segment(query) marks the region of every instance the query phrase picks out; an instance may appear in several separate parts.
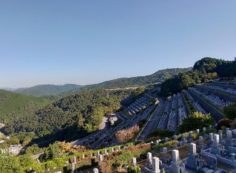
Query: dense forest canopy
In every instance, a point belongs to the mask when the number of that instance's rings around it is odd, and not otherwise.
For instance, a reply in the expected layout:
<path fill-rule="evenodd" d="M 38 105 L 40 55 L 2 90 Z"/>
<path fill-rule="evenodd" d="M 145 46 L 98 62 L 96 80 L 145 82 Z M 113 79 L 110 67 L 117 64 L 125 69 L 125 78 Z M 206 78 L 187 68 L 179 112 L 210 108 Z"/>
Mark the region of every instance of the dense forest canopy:
<path fill-rule="evenodd" d="M 200 60 L 195 63 L 192 71 L 184 72 L 186 73 L 181 73 L 163 82 L 161 86 L 161 93 L 164 97 L 165 96 L 171 95 L 181 91 L 182 90 L 192 86 L 196 84 L 207 82 L 211 80 L 215 79 L 218 77 L 224 78 L 225 77 L 235 77 L 236 75 L 236 61 L 227 61 L 219 59 L 211 58 L 207 57 Z"/>
<path fill-rule="evenodd" d="M 54 96 L 67 92 L 77 90 L 83 86 L 72 84 L 66 84 L 64 85 L 39 85 L 27 88 L 20 88 L 14 91 L 14 92 L 19 93 L 26 94 L 24 95 L 41 96 Z"/>
<path fill-rule="evenodd" d="M 193 67 L 193 69 L 203 73 L 215 72 L 216 67 L 220 65 L 225 62 L 227 61 L 225 61 L 220 59 L 214 58 L 207 57 L 203 58 L 195 63 Z"/>
<path fill-rule="evenodd" d="M 4 132 L 8 134 L 16 133 L 21 132 L 35 132 L 37 136 L 42 136 L 47 135 L 72 126 L 75 126 L 79 133 L 81 131 L 89 133 L 97 130 L 102 119 L 105 114 L 110 113 L 119 109 L 121 100 L 123 99 L 133 92 L 129 90 L 119 91 L 109 91 L 100 89 L 98 90 L 89 90 L 65 97 L 43 107 L 38 107 L 30 114 L 17 118 L 17 121 L 13 120 L 7 122 L 4 128 Z"/>
<path fill-rule="evenodd" d="M 236 61 L 226 61 L 221 59 L 211 58 L 207 57 L 209 58 L 204 58 L 198 61 L 194 64 L 193 69 L 202 73 L 210 73 L 215 72 L 217 73 L 219 77 L 235 77 L 236 75 Z"/>
<path fill-rule="evenodd" d="M 21 94 L 17 94 L 9 92 L 2 90 L 0 90 L 0 123 L 3 123 L 7 125 L 13 126 L 16 124 L 22 124 L 20 123 L 25 122 L 29 119 L 35 119 L 35 113 L 37 110 L 42 108 L 50 103 L 50 101 L 44 98 L 39 98 L 30 96 L 26 96 Z M 25 126 L 26 130 L 31 125 L 26 123 Z"/>
<path fill-rule="evenodd" d="M 121 99 L 122 99 L 128 95 L 128 91 L 116 91 L 114 92 L 102 90 L 96 90 L 92 91 L 87 91 L 79 93 L 74 95 L 68 96 L 57 101 L 45 108 L 37 112 L 37 114 L 40 126 L 39 130 L 35 129 L 38 133 L 45 132 L 49 133 L 53 131 L 61 129 L 67 126 L 70 126 L 76 124 L 78 128 L 87 132 L 92 132 L 98 129 L 104 115 L 108 113 L 112 113 L 120 108 L 120 103 Z"/>
<path fill-rule="evenodd" d="M 141 76 L 128 78 L 122 78 L 104 82 L 102 83 L 89 86 L 84 87 L 87 88 L 122 88 L 136 86 L 144 86 L 156 83 L 160 83 L 180 73 L 186 72 L 191 70 L 191 68 L 170 68 L 172 69 L 168 69 L 160 70 L 150 75 L 145 76 Z"/>
<path fill-rule="evenodd" d="M 209 114 L 203 114 L 200 112 L 192 112 L 192 114 L 188 117 L 183 120 L 182 124 L 178 127 L 178 131 L 181 133 L 197 129 L 203 129 L 201 128 L 206 127 L 210 125 L 213 125 L 213 121 L 214 122 L 211 115 Z"/>

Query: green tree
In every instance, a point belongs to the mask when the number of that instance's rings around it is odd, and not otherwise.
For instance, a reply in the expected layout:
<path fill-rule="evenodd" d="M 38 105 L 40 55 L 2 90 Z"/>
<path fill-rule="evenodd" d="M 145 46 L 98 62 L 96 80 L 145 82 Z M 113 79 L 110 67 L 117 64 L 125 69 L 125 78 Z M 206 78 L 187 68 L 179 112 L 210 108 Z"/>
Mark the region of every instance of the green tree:
<path fill-rule="evenodd" d="M 20 161 L 20 164 L 23 169 L 24 167 L 24 170 L 28 170 L 32 169 L 32 165 L 34 165 L 34 161 L 33 160 L 30 156 L 31 155 L 26 154 L 24 155 L 23 155 L 19 157 Z"/>
<path fill-rule="evenodd" d="M 49 171 L 56 170 L 57 166 L 56 163 L 51 160 L 50 160 L 46 162 L 45 162 L 44 166 L 45 164 L 45 170 Z"/>
<path fill-rule="evenodd" d="M 140 167 L 136 166 L 134 167 L 128 167 L 127 173 L 141 173 L 141 171 Z"/>
<path fill-rule="evenodd" d="M 48 160 L 58 158 L 63 154 L 61 149 L 58 143 L 53 143 L 55 144 L 50 144 L 48 148 L 46 148 L 44 153 L 43 158 L 44 160 Z"/>
<path fill-rule="evenodd" d="M 224 107 L 223 112 L 224 110 L 224 114 L 225 114 L 227 118 L 232 119 L 232 120 L 236 118 L 236 104 L 231 104 L 231 105 Z"/>
<path fill-rule="evenodd" d="M 78 115 L 78 120 L 77 124 L 78 128 L 83 128 L 84 126 L 84 121 L 85 121 L 83 116 L 80 112 Z"/>
<path fill-rule="evenodd" d="M 21 143 L 20 142 L 20 141 L 17 136 L 13 136 L 13 138 L 12 136 L 8 142 L 13 145 Z"/>
<path fill-rule="evenodd" d="M 38 147 L 38 146 L 39 145 L 35 144 L 31 146 L 26 149 L 25 153 L 28 154 L 32 154 L 33 155 L 38 154 L 44 151 L 43 150 L 43 149 Z"/>
<path fill-rule="evenodd" d="M 202 112 L 193 112 L 191 116 L 184 119 L 182 123 L 179 127 L 179 132 L 184 132 L 193 130 L 198 129 L 205 127 L 206 127 L 213 124 L 213 122 L 212 118 L 210 114 L 205 114 L 207 115 L 200 113 Z"/>
<path fill-rule="evenodd" d="M 22 173 L 24 172 L 20 164 L 20 162 L 18 158 L 14 156 L 6 155 L 0 155 L 0 172 L 3 173 Z"/>

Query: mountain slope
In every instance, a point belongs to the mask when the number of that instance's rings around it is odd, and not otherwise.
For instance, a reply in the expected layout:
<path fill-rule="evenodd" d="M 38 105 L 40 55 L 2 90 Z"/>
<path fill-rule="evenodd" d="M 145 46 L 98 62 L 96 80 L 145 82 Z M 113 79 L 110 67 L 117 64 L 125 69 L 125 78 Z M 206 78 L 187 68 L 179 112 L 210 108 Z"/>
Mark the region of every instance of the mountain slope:
<path fill-rule="evenodd" d="M 35 114 L 35 111 L 42 108 L 48 104 L 50 103 L 49 100 L 43 98 L 39 98 L 31 96 L 27 96 L 10 92 L 2 90 L 0 90 L 0 123 L 9 124 L 17 123 L 21 121 L 24 121 L 24 119 L 30 119 L 34 118 Z"/>
<path fill-rule="evenodd" d="M 61 85 L 38 85 L 33 87 L 27 88 L 21 88 L 14 91 L 14 92 L 28 95 L 37 96 L 57 96 L 59 95 L 64 96 L 72 94 L 77 92 L 81 90 L 94 89 L 99 89 L 103 88 L 108 89 L 120 88 L 133 87 L 145 86 L 150 84 L 159 83 L 160 83 L 167 79 L 172 77 L 177 74 L 186 72 L 191 70 L 191 68 L 170 68 L 172 69 L 168 69 L 160 70 L 150 75 L 126 78 L 122 78 L 111 80 L 96 84 L 82 86 L 80 85 L 71 84 Z"/>
<path fill-rule="evenodd" d="M 82 88 L 90 89 L 93 88 L 104 88 L 108 89 L 113 88 L 123 88 L 128 87 L 143 86 L 156 83 L 160 83 L 166 80 L 167 79 L 172 77 L 180 73 L 183 73 L 191 70 L 191 68 L 170 68 L 172 69 L 168 69 L 160 70 L 150 75 L 144 76 L 133 77 L 127 78 L 121 78 L 103 82 L 98 84 L 90 85 L 88 85 Z"/>
<path fill-rule="evenodd" d="M 62 93 L 70 91 L 77 90 L 81 87 L 80 85 L 70 84 L 66 84 L 64 85 L 38 85 L 33 87 L 27 88 L 21 88 L 14 91 L 14 92 L 18 93 L 27 94 L 25 95 L 40 96 L 45 96 L 58 95 Z"/>
<path fill-rule="evenodd" d="M 8 135 L 19 134 L 22 132 L 33 132 L 38 139 L 33 142 L 42 144 L 40 145 L 46 144 L 51 141 L 59 140 L 68 140 L 75 137 L 77 138 L 85 135 L 98 129 L 103 117 L 107 113 L 111 113 L 119 109 L 121 100 L 127 97 L 135 91 L 128 90 L 120 91 L 108 91 L 101 89 L 97 89 L 99 90 L 83 91 L 79 92 L 78 94 L 70 95 L 48 104 L 48 101 L 40 97 L 27 96 L 23 96 L 20 94 L 13 94 L 5 91 L 1 91 L 0 97 L 2 100 L 0 107 L 1 108 L 8 104 L 12 103 L 4 112 L 0 114 L 0 123 L 3 122 L 6 126 L 1 130 Z"/>

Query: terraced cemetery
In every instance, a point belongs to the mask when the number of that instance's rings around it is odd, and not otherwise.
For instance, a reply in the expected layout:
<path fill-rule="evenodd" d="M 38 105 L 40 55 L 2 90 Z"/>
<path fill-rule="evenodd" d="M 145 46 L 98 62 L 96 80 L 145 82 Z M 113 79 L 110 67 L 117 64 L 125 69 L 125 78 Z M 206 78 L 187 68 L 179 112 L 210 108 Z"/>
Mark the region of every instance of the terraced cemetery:
<path fill-rule="evenodd" d="M 179 93 L 173 95 L 165 99 L 157 97 L 153 98 L 144 95 L 123 109 L 124 110 L 118 113 L 123 117 L 123 121 L 113 128 L 101 130 L 84 139 L 74 142 L 74 145 L 86 145 L 93 149 L 97 149 L 105 147 L 113 147 L 112 154 L 115 158 L 121 149 L 115 135 L 119 131 L 130 128 L 136 124 L 142 123 L 141 128 L 137 134 L 131 139 L 142 144 L 134 145 L 135 147 L 144 145 L 148 148 L 146 152 L 152 150 L 158 157 L 163 158 L 160 154 L 160 146 L 168 146 L 168 144 L 163 145 L 162 142 L 168 143 L 169 138 L 160 139 L 162 138 L 154 138 L 156 142 L 152 141 L 148 143 L 145 143 L 151 139 L 150 135 L 155 134 L 155 131 L 162 130 L 171 132 L 174 136 L 171 137 L 174 139 L 169 146 L 174 149 L 176 145 L 175 143 L 175 139 L 181 139 L 179 143 L 180 147 L 186 147 L 187 143 L 181 140 L 183 139 L 178 137 L 180 133 L 178 128 L 182 123 L 185 118 L 190 117 L 193 112 L 201 112 L 203 115 L 210 114 L 215 122 L 216 122 L 224 117 L 223 112 L 224 107 L 229 105 L 235 103 L 236 93 L 236 83 L 228 83 L 216 81 L 207 83 L 188 88 L 187 90 L 183 90 Z M 153 166 L 149 166 L 143 161 L 139 159 L 133 159 L 132 165 L 138 165 L 142 168 L 142 172 L 154 171 L 156 173 Z M 106 150 L 104 154 L 98 154 L 98 163 L 103 162 L 107 157 Z M 149 163 L 158 162 L 155 160 L 149 159 Z M 162 148 L 164 153 L 168 153 L 165 148 Z M 146 151 L 142 151 L 138 156 L 142 155 Z M 123 112 L 129 112 L 128 115 Z M 127 149 L 130 147 L 121 147 Z M 159 147 L 155 146 L 160 143 Z M 154 158 L 148 155 L 147 157 Z M 153 148 L 159 148 L 158 150 Z M 211 129 L 214 131 L 215 128 Z M 153 101 L 154 98 L 155 104 Z M 193 140 L 189 142 L 195 141 Z"/>
<path fill-rule="evenodd" d="M 89 91 L 85 90 L 78 94 L 66 96 L 50 104 L 35 114 L 35 124 L 25 120 L 12 122 L 17 126 L 11 130 L 19 130 L 19 134 L 14 134 L 10 137 L 2 134 L 0 153 L 0 158 L 17 159 L 18 167 L 23 167 L 24 172 L 37 172 L 60 173 L 64 172 L 83 173 L 141 173 L 223 173 L 236 171 L 236 97 L 236 85 L 235 78 L 230 76 L 217 76 L 220 71 L 207 73 L 199 71 L 207 64 L 210 66 L 205 69 L 211 68 L 214 61 L 227 65 L 236 65 L 235 61 L 223 63 L 219 60 L 205 58 L 195 63 L 193 70 L 178 74 L 160 83 L 153 84 L 131 90 L 123 89 L 96 89 Z M 2 129 L 8 129 L 9 125 L 1 124 Z M 29 139 L 27 135 L 34 135 L 39 132 L 40 136 L 34 136 Z M 32 128 L 23 129 L 27 122 Z M 39 146 L 42 141 L 48 144 Z M 33 162 L 25 165 L 28 159 Z M 25 130 L 31 130 L 27 134 Z"/>
<path fill-rule="evenodd" d="M 228 84 L 216 82 L 213 82 L 209 84 L 198 85 L 190 88 L 165 99 L 159 99 L 158 104 L 152 104 L 150 100 L 154 99 L 144 96 L 138 99 L 126 108 L 124 109 L 129 112 L 129 115 L 126 115 L 122 112 L 118 113 L 124 116 L 125 120 L 123 121 L 117 126 L 113 128 L 101 130 L 77 142 L 73 142 L 77 145 L 84 145 L 93 148 L 106 147 L 114 145 L 118 142 L 115 139 L 115 133 L 120 130 L 129 128 L 138 123 L 142 121 L 146 121 L 135 140 L 137 141 L 142 141 L 146 140 L 149 135 L 153 132 L 158 129 L 164 130 L 168 130 L 173 132 L 177 131 L 178 127 L 182 122 L 184 118 L 188 117 L 193 112 L 201 112 L 204 114 L 210 113 L 213 117 L 216 122 L 223 117 L 223 108 L 228 105 L 236 102 L 235 84 Z M 230 97 L 226 96 L 230 94 Z"/>

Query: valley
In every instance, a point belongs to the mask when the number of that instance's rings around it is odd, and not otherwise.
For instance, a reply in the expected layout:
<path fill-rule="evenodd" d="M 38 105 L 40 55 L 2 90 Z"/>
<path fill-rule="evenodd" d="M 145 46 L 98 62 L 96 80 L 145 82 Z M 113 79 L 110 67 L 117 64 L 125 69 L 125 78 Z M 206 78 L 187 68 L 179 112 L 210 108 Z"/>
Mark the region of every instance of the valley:
<path fill-rule="evenodd" d="M 54 172 L 64 170 L 64 172 L 128 172 L 135 169 L 139 169 L 143 172 L 153 171 L 153 166 L 147 165 L 145 161 L 149 159 L 148 164 L 153 159 L 160 158 L 165 165 L 160 166 L 165 170 L 169 170 L 169 163 L 163 155 L 174 149 L 179 149 L 182 157 L 188 158 L 182 149 L 191 143 L 199 143 L 203 138 L 209 143 L 209 132 L 220 133 L 216 130 L 234 129 L 235 125 L 236 84 L 235 79 L 235 69 L 232 70 L 232 74 L 226 78 L 224 71 L 220 66 L 225 63 L 229 65 L 236 65 L 235 61 L 227 62 L 220 60 L 220 65 L 216 65 L 214 70 L 209 71 L 207 64 L 218 64 L 218 59 L 204 58 L 195 63 L 193 70 L 177 73 L 160 84 L 153 83 L 146 86 L 121 89 L 120 85 L 112 89 L 96 87 L 66 94 L 55 100 L 48 99 L 44 97 L 27 96 L 4 91 L 0 93 L 1 99 L 2 112 L 0 119 L 2 124 L 1 131 L 5 133 L 1 135 L 0 151 L 4 154 L 9 153 L 9 159 L 19 159 L 19 164 L 25 164 L 24 158 L 31 160 L 30 167 L 37 172 L 42 172 L 46 169 L 50 172 Z M 18 166 L 22 169 L 29 171 L 27 167 Z M 205 68 L 203 73 L 196 69 Z M 207 148 L 200 145 L 202 151 Z M 199 64 L 204 64 L 204 67 L 199 67 Z M 8 104 L 11 111 L 7 110 Z M 226 130 L 225 135 L 230 133 Z M 156 156 L 151 156 L 150 152 Z M 33 156 L 33 160 L 28 158 Z"/>

